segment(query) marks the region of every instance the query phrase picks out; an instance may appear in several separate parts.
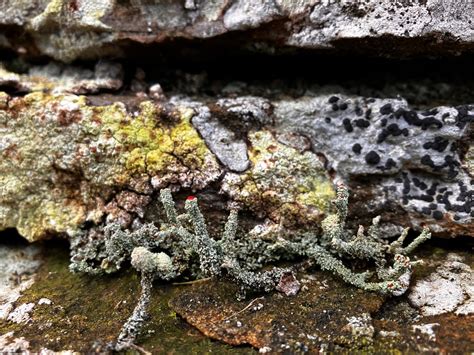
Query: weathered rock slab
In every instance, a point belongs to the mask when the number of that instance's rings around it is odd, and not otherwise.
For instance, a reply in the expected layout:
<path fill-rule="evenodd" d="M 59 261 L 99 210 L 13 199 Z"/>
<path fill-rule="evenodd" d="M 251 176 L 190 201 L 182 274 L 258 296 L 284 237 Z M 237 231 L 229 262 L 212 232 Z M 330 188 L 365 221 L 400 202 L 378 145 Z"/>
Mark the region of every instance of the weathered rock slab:
<path fill-rule="evenodd" d="M 403 98 L 374 98 L 337 94 L 309 94 L 296 98 L 261 97 L 244 95 L 213 99 L 196 96 L 149 97 L 146 93 L 116 96 L 99 93 L 121 84 L 120 68 L 112 63 L 103 63 L 74 86 L 75 76 L 85 72 L 73 67 L 54 72 L 52 65 L 31 70 L 30 74 L 18 74 L 4 70 L 0 82 L 15 94 L 0 94 L 0 229 L 16 228 L 29 240 L 40 239 L 52 234 L 74 235 L 82 229 L 100 228 L 109 223 L 118 223 L 124 227 L 137 226 L 156 219 L 156 194 L 164 187 L 206 195 L 210 210 L 221 212 L 230 203 L 252 213 L 263 226 L 262 234 L 281 225 L 280 232 L 298 233 L 309 229 L 314 230 L 331 208 L 335 184 L 342 182 L 351 188 L 351 220 L 366 225 L 379 213 L 389 236 L 399 233 L 402 227 L 410 226 L 416 229 L 426 226 L 437 236 L 474 235 L 474 179 L 472 165 L 474 106 L 468 104 L 454 107 L 444 106 L 415 111 Z"/>
<path fill-rule="evenodd" d="M 55 0 L 30 2 L 9 0 L 0 4 L 0 25 L 5 29 L 0 38 L 0 45 L 28 55 L 45 54 L 63 61 L 79 59 L 103 57 L 107 55 L 129 55 L 129 44 L 161 43 L 174 39 L 189 39 L 193 40 L 231 38 L 232 46 L 270 53 L 288 48 L 329 49 L 353 53 L 367 51 L 376 55 L 407 56 L 414 54 L 442 54 L 463 52 L 473 48 L 474 26 L 470 17 L 474 10 L 472 2 L 466 0 L 460 1 L 432 0 L 415 2 L 405 1 L 373 0 L 361 2 L 320 0 L 303 1 L 237 0 L 193 0 L 150 3 L 145 1 L 117 2 L 110 0 L 94 1 L 90 0 L 74 1 Z M 19 32 L 24 34 L 20 39 Z"/>

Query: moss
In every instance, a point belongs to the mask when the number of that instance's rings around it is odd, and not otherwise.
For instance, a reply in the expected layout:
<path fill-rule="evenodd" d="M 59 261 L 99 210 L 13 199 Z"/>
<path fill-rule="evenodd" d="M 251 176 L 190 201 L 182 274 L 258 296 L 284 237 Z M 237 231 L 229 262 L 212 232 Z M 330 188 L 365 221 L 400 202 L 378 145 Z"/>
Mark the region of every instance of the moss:
<path fill-rule="evenodd" d="M 32 313 L 32 321 L 26 325 L 0 322 L 0 333 L 14 331 L 15 337 L 25 337 L 30 343 L 33 353 L 45 347 L 57 351 L 68 349 L 85 352 L 101 349 L 108 342 L 115 340 L 119 330 L 132 311 L 139 293 L 139 277 L 135 272 L 128 271 L 112 276 L 89 276 L 70 273 L 68 269 L 69 260 L 67 250 L 49 243 L 44 264 L 39 270 L 36 283 L 29 289 L 24 292 L 18 303 L 36 302 L 44 297 L 54 301 L 52 305 L 36 305 Z M 150 352 L 166 352 L 173 350 L 178 352 L 200 354 L 211 353 L 255 353 L 251 349 L 239 348 L 234 349 L 222 343 L 210 341 L 178 317 L 168 305 L 169 300 L 182 292 L 187 292 L 186 287 L 161 286 L 157 284 L 153 291 L 151 309 L 152 320 L 137 343 Z"/>
<path fill-rule="evenodd" d="M 328 273 L 318 272 L 305 281 L 305 290 L 290 298 L 274 294 L 256 294 L 252 296 L 254 306 L 262 305 L 256 308 L 248 308 L 242 311 L 252 300 L 235 301 L 236 286 L 223 282 L 209 282 L 192 285 L 188 291 L 172 299 L 171 304 L 175 311 L 207 335 L 234 345 L 251 344 L 257 348 L 268 347 L 274 352 L 283 348 L 289 353 L 298 353 L 306 346 L 310 353 L 317 351 L 325 343 L 333 352 L 338 347 L 351 348 L 362 347 L 364 340 L 354 338 L 349 330 L 345 329 L 347 317 L 365 312 L 372 313 L 379 309 L 383 301 L 382 297 L 352 287 L 338 281 Z"/>

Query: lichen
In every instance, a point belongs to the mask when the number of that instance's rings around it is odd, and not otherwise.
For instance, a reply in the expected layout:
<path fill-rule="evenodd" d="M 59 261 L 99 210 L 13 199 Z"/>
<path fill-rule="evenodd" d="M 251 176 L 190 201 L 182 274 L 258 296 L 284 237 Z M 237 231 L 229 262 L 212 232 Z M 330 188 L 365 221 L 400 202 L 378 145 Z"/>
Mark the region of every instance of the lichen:
<path fill-rule="evenodd" d="M 129 221 L 131 217 L 124 218 L 122 214 L 137 215 L 138 207 L 129 212 L 122 206 L 116 207 L 115 194 L 122 189 L 136 190 L 137 181 L 145 180 L 150 187 L 145 192 L 152 193 L 154 187 L 158 189 L 173 184 L 193 189 L 203 188 L 221 174 L 218 162 L 189 122 L 193 111 L 184 107 L 164 108 L 147 101 L 141 103 L 138 111 L 130 114 L 124 104 L 119 102 L 102 106 L 90 106 L 84 96 L 35 92 L 22 97 L 4 99 L 8 104 L 0 110 L 0 128 L 3 132 L 0 147 L 0 184 L 1 188 L 0 209 L 0 230 L 10 227 L 17 228 L 21 234 L 30 240 L 36 240 L 50 233 L 66 233 L 72 236 L 86 220 L 97 224 L 109 215 L 109 219 L 120 218 Z M 148 200 L 136 198 L 144 203 Z"/>
<path fill-rule="evenodd" d="M 471 177 L 473 177 L 474 175 L 474 144 L 471 144 L 468 151 L 466 155 L 466 163 L 468 171 Z"/>
<path fill-rule="evenodd" d="M 252 147 L 249 151 L 249 157 L 252 163 L 252 168 L 242 175 L 230 173 L 225 176 L 222 186 L 222 190 L 231 196 L 233 200 L 237 201 L 261 217 L 268 217 L 275 222 L 286 226 L 305 225 L 320 221 L 322 217 L 330 208 L 330 202 L 334 195 L 334 189 L 327 174 L 317 156 L 310 152 L 301 153 L 295 149 L 277 142 L 269 131 L 259 131 L 250 134 L 249 137 Z"/>
<path fill-rule="evenodd" d="M 146 224 L 134 231 L 123 230 L 117 225 L 106 226 L 105 240 L 88 239 L 89 235 L 77 236 L 71 251 L 71 271 L 98 273 L 118 270 L 126 260 L 131 259 L 131 264 L 142 274 L 142 291 L 137 305 L 119 335 L 113 349 L 122 350 L 132 347 L 147 317 L 153 278 L 168 280 L 190 273 L 192 277 L 227 278 L 241 286 L 238 298 L 245 297 L 248 292 L 269 292 L 275 290 L 283 292 L 288 296 L 298 293 L 300 285 L 295 276 L 295 270 L 291 268 L 282 269 L 277 267 L 260 272 L 252 268 L 252 264 L 246 262 L 242 252 L 252 248 L 236 249 L 238 223 L 236 210 L 232 208 L 220 239 L 216 240 L 211 237 L 195 196 L 189 196 L 185 203 L 185 213 L 178 214 L 169 188 L 160 191 L 162 205 L 168 221 L 158 228 L 153 224 Z M 306 257 L 324 270 L 332 273 L 346 282 L 363 290 L 398 296 L 408 289 L 412 266 L 420 262 L 411 262 L 407 254 L 431 237 L 427 228 L 407 246 L 403 245 L 409 229 L 405 230 L 398 239 L 390 243 L 383 239 L 378 225 L 380 218 L 376 216 L 366 236 L 362 225 L 353 237 L 344 227 L 347 216 L 349 192 L 345 186 L 339 185 L 334 202 L 336 213 L 325 218 L 322 224 L 323 235 L 308 233 L 293 241 L 280 241 L 280 245 L 287 255 Z M 361 273 L 355 272 L 344 264 L 343 257 L 375 263 L 376 275 L 368 270 Z M 266 253 L 261 254 L 261 262 L 275 260 L 274 253 L 279 253 L 278 248 L 270 248 L 270 256 L 265 261 Z M 252 238 L 247 238 L 244 243 L 253 244 Z"/>

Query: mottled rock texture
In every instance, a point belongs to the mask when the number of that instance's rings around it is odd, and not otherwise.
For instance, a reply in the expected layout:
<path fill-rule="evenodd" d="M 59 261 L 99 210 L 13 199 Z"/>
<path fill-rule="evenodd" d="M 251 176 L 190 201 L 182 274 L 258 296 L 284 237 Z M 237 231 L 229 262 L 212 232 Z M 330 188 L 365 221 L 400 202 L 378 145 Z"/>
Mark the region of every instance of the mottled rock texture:
<path fill-rule="evenodd" d="M 412 110 L 404 99 L 374 99 L 342 95 L 309 95 L 296 99 L 271 100 L 254 96 L 218 100 L 214 102 L 178 97 L 153 101 L 145 97 L 118 97 L 101 103 L 100 96 L 76 96 L 68 91 L 100 90 L 111 78 L 91 79 L 86 86 L 72 87 L 66 81 L 36 74 L 20 75 L 4 71 L 3 82 L 16 90 L 32 92 L 18 98 L 2 93 L 0 117 L 1 176 L 0 225 L 1 229 L 13 227 L 31 241 L 55 233 L 74 234 L 88 222 L 89 226 L 118 221 L 125 227 L 145 221 L 156 191 L 170 185 L 186 190 L 205 191 L 212 187 L 222 198 L 226 196 L 262 220 L 299 229 L 316 225 L 328 210 L 333 193 L 333 183 L 344 181 L 353 189 L 354 216 L 371 217 L 377 213 L 393 225 L 411 225 L 417 228 L 426 223 L 437 234 L 473 234 L 473 191 L 471 131 L 474 107 L 468 105 L 455 107 L 444 106 L 421 111 Z"/>
<path fill-rule="evenodd" d="M 307 93 L 294 99 L 280 95 L 256 96 L 230 94 L 216 99 L 199 95 L 148 95 L 144 92 L 109 95 L 102 91 L 122 87 L 120 64 L 101 62 L 92 70 L 55 64 L 39 67 L 32 66 L 27 73 L 19 74 L 3 69 L 0 81 L 10 94 L 3 92 L 0 97 L 0 229 L 15 228 L 29 240 L 36 240 L 52 234 L 71 236 L 83 229 L 100 228 L 109 223 L 119 223 L 124 227 L 138 228 L 144 222 L 156 220 L 156 193 L 169 185 L 176 191 L 203 193 L 209 209 L 218 212 L 226 209 L 226 203 L 237 204 L 244 213 L 252 212 L 254 224 L 261 224 L 261 235 L 302 232 L 319 228 L 319 223 L 329 210 L 335 184 L 343 182 L 351 188 L 351 213 L 353 224 L 365 223 L 379 213 L 389 236 L 396 234 L 404 226 L 421 227 L 426 224 L 437 236 L 473 235 L 474 197 L 472 163 L 474 105 L 442 106 L 415 110 L 402 98 L 374 98 L 343 94 Z"/>
<path fill-rule="evenodd" d="M 149 2 L 140 0 L 124 1 L 100 0 L 49 0 L 27 1 L 5 0 L 0 5 L 0 25 L 4 30 L 0 37 L 1 46 L 32 55 L 44 54 L 63 61 L 102 57 L 108 55 L 125 55 L 130 45 L 163 43 L 173 39 L 214 39 L 231 38 L 234 46 L 260 51 L 273 52 L 290 48 L 333 49 L 340 51 L 361 52 L 368 50 L 381 54 L 399 57 L 418 53 L 461 52 L 473 48 L 474 26 L 471 17 L 474 7 L 470 0 L 455 1 L 436 0 L 418 1 L 344 1 L 322 0 L 298 1 L 276 0 L 193 0 Z"/>
<path fill-rule="evenodd" d="M 129 226 L 133 219 L 132 215 L 143 217 L 143 208 L 151 201 L 149 196 L 154 189 L 173 184 L 194 189 L 202 189 L 219 176 L 221 170 L 215 158 L 189 122 L 193 111 L 183 108 L 158 106 L 150 101 L 143 101 L 129 111 L 122 101 L 100 107 L 88 105 L 86 97 L 64 94 L 45 94 L 37 91 L 22 98 L 10 98 L 3 96 L 5 105 L 0 115 L 2 157 L 1 164 L 1 191 L 0 228 L 16 227 L 19 232 L 30 240 L 35 240 L 51 232 L 73 234 L 84 222 L 99 223 L 105 218 Z"/>

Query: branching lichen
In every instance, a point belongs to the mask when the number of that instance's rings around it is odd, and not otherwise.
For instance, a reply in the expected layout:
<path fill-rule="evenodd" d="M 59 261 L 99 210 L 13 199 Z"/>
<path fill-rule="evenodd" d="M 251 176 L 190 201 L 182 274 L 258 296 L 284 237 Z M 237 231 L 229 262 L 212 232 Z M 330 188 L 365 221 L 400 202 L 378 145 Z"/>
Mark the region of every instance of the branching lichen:
<path fill-rule="evenodd" d="M 220 239 L 215 239 L 210 236 L 205 219 L 199 208 L 197 197 L 189 196 L 185 203 L 185 213 L 178 214 L 169 188 L 161 190 L 160 197 L 167 221 L 159 227 L 151 223 L 143 225 L 134 231 L 125 231 L 118 225 L 112 224 L 105 227 L 102 239 L 90 235 L 77 237 L 72 243 L 71 270 L 92 273 L 117 271 L 126 260 L 130 260 L 132 267 L 141 273 L 141 294 L 137 305 L 120 333 L 114 348 L 120 350 L 132 347 L 143 324 L 147 319 L 147 311 L 153 279 L 169 280 L 181 277 L 185 274 L 195 278 L 211 277 L 229 279 L 240 286 L 239 298 L 244 297 L 248 291 L 267 292 L 277 290 L 289 295 L 297 293 L 300 288 L 293 269 L 276 267 L 265 271 L 257 270 L 266 264 L 285 258 L 305 257 L 348 283 L 365 290 L 391 295 L 402 295 L 409 285 L 412 266 L 418 262 L 411 262 L 407 255 L 431 236 L 427 228 L 407 246 L 402 246 L 409 230 L 404 230 L 401 237 L 389 244 L 383 237 L 379 225 L 380 217 L 374 218 L 366 234 L 362 225 L 353 237 L 345 228 L 348 209 L 348 189 L 342 185 L 337 187 L 337 195 L 334 201 L 336 213 L 327 216 L 322 223 L 323 235 L 309 233 L 293 238 L 291 242 L 280 238 L 275 242 L 267 242 L 250 237 L 238 238 L 238 210 L 231 210 Z M 345 265 L 344 260 L 356 259 L 375 264 L 375 273 L 368 271 L 357 273 Z"/>
<path fill-rule="evenodd" d="M 400 238 L 389 244 L 381 235 L 382 233 L 379 226 L 380 217 L 374 218 L 367 234 L 364 233 L 364 228 L 360 225 L 356 235 L 351 237 L 344 227 L 344 223 L 347 216 L 348 202 L 348 192 L 346 186 L 340 185 L 337 190 L 337 196 L 334 202 L 336 209 L 336 213 L 328 216 L 322 223 L 323 230 L 322 243 L 319 243 L 317 239 L 312 240 L 306 254 L 324 269 L 337 275 L 347 282 L 357 287 L 370 291 L 377 291 L 385 294 L 400 295 L 406 291 L 409 285 L 412 266 L 419 262 L 412 262 L 407 255 L 413 251 L 416 247 L 431 237 L 431 233 L 426 229 L 407 246 L 403 248 L 403 243 L 408 233 L 408 229 L 404 230 Z M 355 273 L 345 266 L 336 256 L 375 262 L 377 276 L 380 280 L 376 282 L 370 282 L 371 273 L 367 272 L 361 273 Z M 386 266 L 390 259 L 394 260 L 392 266 Z"/>

